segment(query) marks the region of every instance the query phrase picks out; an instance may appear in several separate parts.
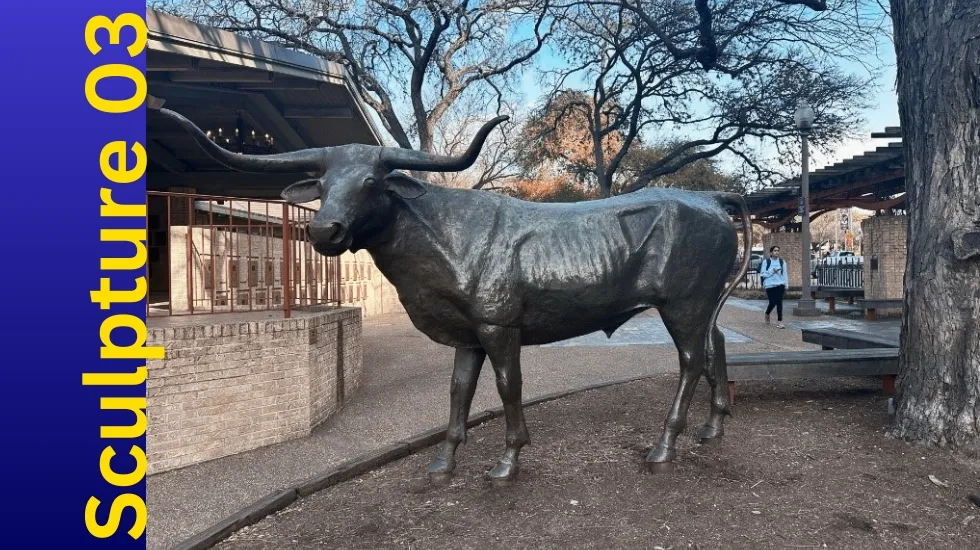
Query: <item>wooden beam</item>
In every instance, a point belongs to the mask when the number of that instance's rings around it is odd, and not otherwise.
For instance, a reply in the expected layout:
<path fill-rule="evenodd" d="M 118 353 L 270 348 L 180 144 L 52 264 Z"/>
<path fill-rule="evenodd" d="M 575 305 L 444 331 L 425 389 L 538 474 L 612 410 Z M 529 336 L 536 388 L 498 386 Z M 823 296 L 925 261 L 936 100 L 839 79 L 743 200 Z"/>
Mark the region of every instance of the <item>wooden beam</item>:
<path fill-rule="evenodd" d="M 894 348 L 899 347 L 898 339 L 878 334 L 829 328 L 821 328 L 817 329 L 802 329 L 802 341 L 808 343 L 819 345 L 826 348 L 841 349 Z"/>
<path fill-rule="evenodd" d="M 169 105 L 179 101 L 197 101 L 198 103 L 215 105 L 222 104 L 241 104 L 243 100 L 253 94 L 228 88 L 218 88 L 192 84 L 150 80 L 148 86 L 150 93 L 165 100 Z"/>
<path fill-rule="evenodd" d="M 169 75 L 172 82 L 226 83 L 267 82 L 271 82 L 272 78 L 271 73 L 262 71 L 246 70 L 226 70 L 204 71 L 195 71 L 175 72 Z"/>
<path fill-rule="evenodd" d="M 256 123 L 275 137 L 275 143 L 277 148 L 281 147 L 285 150 L 296 150 L 305 149 L 310 147 L 282 115 L 266 96 L 259 94 L 248 94 L 247 110 Z"/>
<path fill-rule="evenodd" d="M 187 165 L 182 161 L 177 158 L 167 149 L 152 139 L 147 139 L 147 152 L 148 158 L 168 171 L 172 173 L 183 173 L 187 171 Z"/>
<path fill-rule="evenodd" d="M 316 91 L 321 89 L 323 85 L 318 82 L 304 79 L 285 77 L 278 77 L 274 75 L 271 81 L 265 82 L 255 82 L 243 83 L 237 86 L 237 89 L 245 91 L 259 91 L 270 90 L 275 91 L 279 90 L 300 91 Z"/>
<path fill-rule="evenodd" d="M 868 210 L 883 210 L 892 208 L 901 204 L 907 199 L 904 193 L 901 196 L 881 201 L 875 201 L 852 199 L 850 200 L 846 199 L 833 201 L 821 202 L 822 207 L 835 209 L 852 207 L 856 207 Z"/>
<path fill-rule="evenodd" d="M 901 127 L 895 126 L 894 127 L 890 126 L 885 128 L 883 132 L 873 132 L 871 135 L 872 138 L 899 138 L 903 137 Z"/>
<path fill-rule="evenodd" d="M 310 119 L 333 118 L 353 118 L 353 110 L 349 107 L 341 106 L 339 107 L 311 108 L 292 108 L 288 107 L 284 108 L 283 113 L 284 118 L 289 119 Z"/>
<path fill-rule="evenodd" d="M 169 100 L 171 96 L 175 98 L 209 99 L 217 103 L 241 104 L 250 119 L 265 132 L 272 134 L 275 138 L 275 147 L 279 152 L 304 149 L 309 147 L 265 95 L 258 93 L 183 84 L 154 82 L 149 87 L 156 92 L 153 95 Z"/>
<path fill-rule="evenodd" d="M 870 376 L 895 374 L 897 368 L 899 348 L 868 348 L 862 349 L 794 352 L 777 352 L 734 354 L 729 357 L 727 363 L 730 381 L 853 376 Z"/>
<path fill-rule="evenodd" d="M 836 187 L 825 189 L 810 193 L 810 201 L 819 198 L 829 197 L 866 187 L 870 187 L 881 183 L 900 178 L 904 176 L 904 169 L 899 168 L 873 178 L 860 180 Z M 793 198 L 769 205 L 752 212 L 755 215 L 763 214 L 772 211 L 787 208 L 792 208 L 795 210 L 797 202 L 797 196 Z"/>
<path fill-rule="evenodd" d="M 163 52 L 148 51 L 146 59 L 146 72 L 192 71 L 197 70 L 199 61 L 200 60 Z"/>

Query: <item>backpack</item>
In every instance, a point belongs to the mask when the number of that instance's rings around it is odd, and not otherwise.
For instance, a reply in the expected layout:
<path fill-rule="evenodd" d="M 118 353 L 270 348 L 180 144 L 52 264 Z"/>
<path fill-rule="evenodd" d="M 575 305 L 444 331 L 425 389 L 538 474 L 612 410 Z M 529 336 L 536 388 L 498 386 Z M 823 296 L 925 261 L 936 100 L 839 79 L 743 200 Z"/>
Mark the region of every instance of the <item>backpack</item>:
<path fill-rule="evenodd" d="M 771 264 L 771 257 L 767 257 L 764 263 L 763 271 L 767 270 Z M 760 285 L 764 285 L 764 280 L 765 282 L 766 277 L 760 276 Z M 782 258 L 780 258 L 780 266 L 785 270 L 785 266 L 784 262 Z"/>

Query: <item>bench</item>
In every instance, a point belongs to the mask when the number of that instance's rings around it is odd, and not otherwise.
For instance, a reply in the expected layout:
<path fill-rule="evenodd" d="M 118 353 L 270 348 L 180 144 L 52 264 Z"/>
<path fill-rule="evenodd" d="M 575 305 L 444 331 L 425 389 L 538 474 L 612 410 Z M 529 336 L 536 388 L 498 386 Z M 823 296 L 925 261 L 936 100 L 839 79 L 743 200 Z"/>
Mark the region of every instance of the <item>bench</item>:
<path fill-rule="evenodd" d="M 862 299 L 858 301 L 858 306 L 865 310 L 865 318 L 869 320 L 876 320 L 877 316 L 876 309 L 903 308 L 903 299 Z"/>
<path fill-rule="evenodd" d="M 829 328 L 809 329 L 804 328 L 802 332 L 802 342 L 821 345 L 823 350 L 840 349 L 892 348 L 896 348 L 900 345 L 896 339 L 883 335 Z"/>
<path fill-rule="evenodd" d="M 825 299 L 828 303 L 828 312 L 833 314 L 836 310 L 836 298 L 848 298 L 848 303 L 853 304 L 856 298 L 863 296 L 863 289 L 841 288 L 822 287 L 815 290 L 811 291 L 811 297 L 815 299 Z"/>
<path fill-rule="evenodd" d="M 899 349 L 892 347 L 886 348 L 842 349 L 811 351 L 773 352 L 734 354 L 727 358 L 728 381 L 728 391 L 731 404 L 735 404 L 735 384 L 739 381 L 861 376 L 883 376 L 882 388 L 885 393 L 891 394 L 895 392 L 894 382 L 897 374 Z"/>

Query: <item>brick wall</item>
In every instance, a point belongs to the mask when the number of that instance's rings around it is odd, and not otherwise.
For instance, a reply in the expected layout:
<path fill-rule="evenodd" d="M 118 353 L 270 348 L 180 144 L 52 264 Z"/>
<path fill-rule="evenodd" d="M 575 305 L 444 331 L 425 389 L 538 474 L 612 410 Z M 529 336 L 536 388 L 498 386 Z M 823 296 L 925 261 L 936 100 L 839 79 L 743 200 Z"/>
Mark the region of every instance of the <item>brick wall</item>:
<path fill-rule="evenodd" d="M 311 405 L 310 422 L 311 429 L 324 421 L 355 393 L 360 384 L 362 359 L 360 311 L 350 308 L 346 317 L 339 319 L 326 315 L 309 318 L 309 370 L 311 379 L 309 400 Z"/>
<path fill-rule="evenodd" d="M 159 473 L 306 435 L 341 406 L 359 386 L 362 361 L 360 345 L 361 317 L 359 308 L 344 308 L 311 312 L 302 317 L 270 321 L 209 324 L 204 316 L 194 325 L 170 327 L 149 327 L 147 345 L 165 346 L 166 358 L 148 362 L 147 399 L 148 430 L 147 437 L 148 474 Z"/>
<path fill-rule="evenodd" d="M 865 297 L 869 299 L 896 299 L 904 297 L 904 277 L 907 254 L 907 216 L 877 215 L 862 221 L 861 225 L 863 237 L 862 252 L 864 259 L 863 273 Z M 872 268 L 875 258 L 877 262 L 877 270 Z"/>
<path fill-rule="evenodd" d="M 780 257 L 785 261 L 787 270 L 789 287 L 799 290 L 802 286 L 800 274 L 801 268 L 801 233 L 774 232 L 776 233 L 768 233 L 763 235 L 764 255 L 763 264 L 768 256 L 770 247 L 775 246 L 779 246 L 780 250 Z"/>

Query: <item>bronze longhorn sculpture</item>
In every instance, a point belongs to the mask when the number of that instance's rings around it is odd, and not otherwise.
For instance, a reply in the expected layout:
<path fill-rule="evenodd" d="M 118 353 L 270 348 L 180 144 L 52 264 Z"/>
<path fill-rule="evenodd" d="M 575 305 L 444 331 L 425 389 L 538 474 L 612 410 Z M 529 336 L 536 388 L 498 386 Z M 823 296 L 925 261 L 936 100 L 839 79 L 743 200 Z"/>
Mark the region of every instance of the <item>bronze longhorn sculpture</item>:
<path fill-rule="evenodd" d="M 316 252 L 330 257 L 366 248 L 383 274 L 390 280 L 414 326 L 435 342 L 455 348 L 447 438 L 427 471 L 433 482 L 445 482 L 453 474 L 457 447 L 466 440 L 466 421 L 484 360 L 489 356 L 506 417 L 505 452 L 488 475 L 491 481 L 506 483 L 516 479 L 520 452 L 528 440 L 522 404 L 521 348 L 568 339 L 601 330 L 609 336 L 638 313 L 656 307 L 679 352 L 680 381 L 660 439 L 645 459 L 652 471 L 669 467 L 676 456 L 675 441 L 685 427 L 693 393 L 703 373 L 711 387 L 710 414 L 698 434 L 701 444 L 721 441 L 725 417 L 730 414 L 724 336 L 715 324 L 719 312 L 736 284 L 725 285 L 738 257 L 738 235 L 724 206 L 734 207 L 741 219 L 744 251 L 736 281 L 743 279 L 748 267 L 751 230 L 746 204 L 739 194 L 651 188 L 602 200 L 562 204 L 532 203 L 492 192 L 444 188 L 420 181 L 398 170 L 461 172 L 474 163 L 490 131 L 508 117 L 497 117 L 482 127 L 463 156 L 451 157 L 403 149 L 356 144 L 258 156 L 231 153 L 215 144 L 193 122 L 170 110 L 159 111 L 179 123 L 214 160 L 233 170 L 261 173 L 308 173 L 314 177 L 292 184 L 281 193 L 284 200 L 295 205 L 319 199 L 322 205 L 308 227 L 309 238 Z"/>

